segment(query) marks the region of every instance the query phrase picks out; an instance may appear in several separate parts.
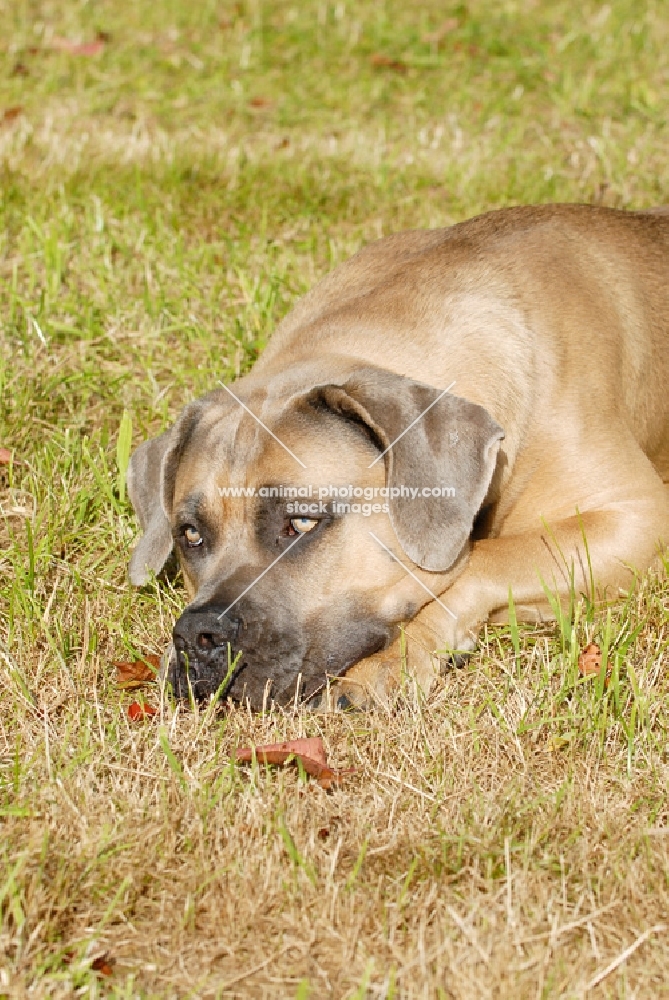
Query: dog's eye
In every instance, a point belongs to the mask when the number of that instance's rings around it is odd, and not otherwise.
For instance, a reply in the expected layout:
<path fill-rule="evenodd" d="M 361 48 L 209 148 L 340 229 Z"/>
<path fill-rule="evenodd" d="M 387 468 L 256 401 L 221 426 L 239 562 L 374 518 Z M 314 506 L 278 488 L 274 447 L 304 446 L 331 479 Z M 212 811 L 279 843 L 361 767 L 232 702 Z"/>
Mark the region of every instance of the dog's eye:
<path fill-rule="evenodd" d="M 300 518 L 295 518 L 290 520 L 290 525 L 294 532 L 298 534 L 303 534 L 312 531 L 317 526 L 318 522 L 317 520 L 304 517 Z"/>
<path fill-rule="evenodd" d="M 190 524 L 183 529 L 183 535 L 188 546 L 191 547 L 198 547 L 204 542 L 199 531 Z"/>

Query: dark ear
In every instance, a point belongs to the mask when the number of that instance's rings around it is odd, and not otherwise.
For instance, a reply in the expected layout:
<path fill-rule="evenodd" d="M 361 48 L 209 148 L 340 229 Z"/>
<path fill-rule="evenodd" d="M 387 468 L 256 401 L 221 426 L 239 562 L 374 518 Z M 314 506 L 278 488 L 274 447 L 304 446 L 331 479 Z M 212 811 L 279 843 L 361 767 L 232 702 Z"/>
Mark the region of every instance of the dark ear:
<path fill-rule="evenodd" d="M 329 409 L 366 426 L 380 453 L 385 451 L 386 483 L 390 490 L 390 518 L 400 545 L 414 563 L 426 570 L 443 572 L 453 565 L 469 538 L 475 518 L 486 496 L 495 468 L 503 430 L 483 407 L 438 389 L 386 371 L 369 367 L 354 373 L 343 384 L 319 387 L 313 392 Z M 426 488 L 454 491 L 453 495 L 423 497 L 421 493 Z M 393 490 L 419 489 L 417 497 L 393 495 Z"/>
<path fill-rule="evenodd" d="M 128 493 L 141 526 L 143 533 L 132 554 L 129 565 L 129 579 L 134 586 L 142 586 L 148 581 L 150 572 L 159 573 L 171 552 L 173 543 L 170 525 L 163 503 L 163 470 L 166 457 L 173 444 L 176 431 L 174 427 L 159 436 L 141 444 L 131 456 L 127 473 Z"/>

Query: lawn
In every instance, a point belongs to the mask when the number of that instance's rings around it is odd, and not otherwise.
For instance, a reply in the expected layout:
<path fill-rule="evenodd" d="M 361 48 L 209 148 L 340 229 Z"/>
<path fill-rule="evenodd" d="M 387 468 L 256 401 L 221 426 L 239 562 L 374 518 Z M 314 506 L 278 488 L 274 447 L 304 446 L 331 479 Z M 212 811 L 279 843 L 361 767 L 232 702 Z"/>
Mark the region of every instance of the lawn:
<path fill-rule="evenodd" d="M 668 588 L 662 573 L 642 577 L 627 598 L 605 609 L 576 599 L 572 614 L 550 627 L 488 628 L 469 665 L 442 678 L 426 699 L 409 678 L 391 708 L 355 713 L 192 711 L 163 702 L 152 720 L 133 724 L 125 711 L 137 693 L 119 689 L 113 662 L 162 651 L 186 598 L 178 577 L 132 590 L 125 569 L 138 529 L 119 474 L 119 429 L 131 421 L 133 444 L 167 427 L 187 401 L 248 369 L 281 317 L 317 279 L 368 241 L 404 228 L 447 225 L 487 209 L 526 202 L 581 201 L 636 208 L 669 201 L 669 18 L 664 0 L 503 0 L 457 4 L 395 0 L 242 0 L 236 3 L 175 0 L 0 0 L 0 442 L 14 457 L 0 468 L 0 996 L 332 998 L 655 998 L 669 995 Z M 330 792 L 294 768 L 266 770 L 229 763 L 237 746 L 320 734 L 333 764 L 357 770 Z M 593 639 L 608 651 L 611 680 L 578 674 L 578 651 Z"/>

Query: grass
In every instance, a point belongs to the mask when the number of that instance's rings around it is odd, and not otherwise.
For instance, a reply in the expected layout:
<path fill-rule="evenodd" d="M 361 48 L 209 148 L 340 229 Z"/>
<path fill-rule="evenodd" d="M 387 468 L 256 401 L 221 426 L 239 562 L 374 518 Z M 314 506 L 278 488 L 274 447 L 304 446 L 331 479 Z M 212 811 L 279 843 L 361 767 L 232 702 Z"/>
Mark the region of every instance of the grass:
<path fill-rule="evenodd" d="M 398 0 L 250 0 L 227 3 L 0 0 L 0 444 L 16 451 L 0 482 L 0 996 L 351 998 L 658 997 L 669 993 L 669 900 L 667 586 L 662 575 L 642 578 L 626 600 L 606 611 L 580 604 L 554 628 L 490 628 L 468 667 L 443 679 L 427 700 L 408 682 L 390 713 L 324 715 L 232 712 L 220 718 L 163 704 L 155 720 L 132 725 L 123 711 L 131 697 L 115 687 L 112 660 L 161 651 L 185 599 L 178 583 L 131 591 L 124 572 L 137 528 L 118 471 L 128 446 L 165 427 L 187 400 L 249 368 L 278 320 L 318 277 L 370 239 L 402 228 L 445 225 L 494 206 L 572 199 L 634 208 L 669 201 L 669 27 L 661 0 L 403 3 Z M 359 770 L 330 795 L 296 771 L 247 770 L 229 763 L 235 746 L 321 734 L 334 765 Z M 577 651 L 593 638 L 606 648 L 612 679 L 579 677 Z M 54 40 L 92 41 L 98 36 L 105 50 L 92 58 L 55 50 Z M 114 971 L 105 977 L 91 967 L 104 954 Z"/>

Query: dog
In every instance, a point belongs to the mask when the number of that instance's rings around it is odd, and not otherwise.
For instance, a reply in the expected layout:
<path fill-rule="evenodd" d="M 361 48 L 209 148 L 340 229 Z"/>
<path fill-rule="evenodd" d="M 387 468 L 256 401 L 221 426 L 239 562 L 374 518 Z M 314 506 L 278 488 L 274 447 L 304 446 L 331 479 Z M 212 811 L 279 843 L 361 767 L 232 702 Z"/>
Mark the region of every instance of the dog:
<path fill-rule="evenodd" d="M 187 405 L 171 429 L 137 447 L 128 466 L 128 491 L 143 532 L 130 560 L 129 580 L 142 587 L 176 549 L 190 603 L 175 624 L 167 677 L 178 697 L 225 695 L 261 710 L 266 704 L 316 703 L 342 677 L 361 703 L 391 690 L 405 663 L 426 689 L 445 663 L 474 649 L 482 623 L 505 618 L 511 594 L 518 620 L 550 618 L 552 593 L 564 603 L 574 591 L 596 599 L 613 599 L 658 559 L 669 534 L 669 219 L 666 210 L 629 212 L 584 205 L 547 205 L 496 210 L 446 229 L 398 233 L 367 246 L 317 284 L 281 322 L 250 374 Z"/>

